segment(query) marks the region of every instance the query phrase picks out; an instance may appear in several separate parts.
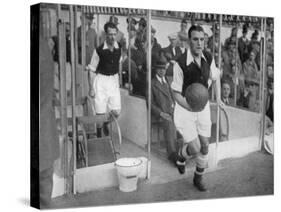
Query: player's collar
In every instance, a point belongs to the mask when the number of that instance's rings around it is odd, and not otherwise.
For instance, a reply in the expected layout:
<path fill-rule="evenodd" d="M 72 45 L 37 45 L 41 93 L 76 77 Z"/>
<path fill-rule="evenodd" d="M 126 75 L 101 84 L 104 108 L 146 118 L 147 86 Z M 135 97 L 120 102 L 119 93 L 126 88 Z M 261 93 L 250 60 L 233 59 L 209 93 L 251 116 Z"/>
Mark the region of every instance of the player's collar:
<path fill-rule="evenodd" d="M 108 49 L 109 49 L 107 44 L 106 41 L 104 41 L 103 50 Z M 119 47 L 117 41 L 115 41 L 114 44 L 114 48 L 118 49 Z"/>
<path fill-rule="evenodd" d="M 187 66 L 191 64 L 194 60 L 194 58 L 192 54 L 191 53 L 190 49 L 188 47 L 187 51 L 187 55 L 186 64 Z M 203 53 L 202 52 L 202 57 L 206 62 L 206 59 Z"/>

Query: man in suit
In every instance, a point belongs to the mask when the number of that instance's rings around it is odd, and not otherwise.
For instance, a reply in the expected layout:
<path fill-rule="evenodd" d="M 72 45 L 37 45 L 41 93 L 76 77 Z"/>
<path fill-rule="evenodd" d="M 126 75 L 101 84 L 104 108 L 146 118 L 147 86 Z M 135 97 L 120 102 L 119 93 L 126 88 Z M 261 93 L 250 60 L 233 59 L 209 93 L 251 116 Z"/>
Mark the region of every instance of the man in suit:
<path fill-rule="evenodd" d="M 230 96 L 231 92 L 230 83 L 226 81 L 223 81 L 222 84 L 222 89 L 221 93 L 222 95 L 221 99 L 225 105 L 234 105 L 234 102 L 232 98 L 230 98 L 231 94 Z"/>
<path fill-rule="evenodd" d="M 158 57 L 153 57 L 153 68 L 156 74 L 151 83 L 152 91 L 151 106 L 152 118 L 160 121 L 164 129 L 164 137 L 166 140 L 166 145 L 168 157 L 175 165 L 177 155 L 176 150 L 176 146 L 175 142 L 176 138 L 176 130 L 173 119 L 173 115 L 175 102 L 172 93 L 172 91 L 169 85 L 165 76 L 168 63 L 167 59 L 165 58 L 163 50 L 161 50 Z"/>
<path fill-rule="evenodd" d="M 179 46 L 177 46 L 177 34 L 171 34 L 168 36 L 170 43 L 170 45 L 165 48 L 163 48 L 163 50 L 168 61 L 169 61 L 169 65 L 167 70 L 166 75 L 168 78 L 173 76 L 173 65 L 177 59 L 178 59 L 181 54 L 181 51 Z"/>
<path fill-rule="evenodd" d="M 183 18 L 185 19 L 182 19 L 180 27 L 180 31 L 177 33 L 178 41 L 179 41 L 178 45 L 184 48 L 188 48 L 188 37 L 187 28 L 188 22 L 187 24 L 187 19 Z"/>

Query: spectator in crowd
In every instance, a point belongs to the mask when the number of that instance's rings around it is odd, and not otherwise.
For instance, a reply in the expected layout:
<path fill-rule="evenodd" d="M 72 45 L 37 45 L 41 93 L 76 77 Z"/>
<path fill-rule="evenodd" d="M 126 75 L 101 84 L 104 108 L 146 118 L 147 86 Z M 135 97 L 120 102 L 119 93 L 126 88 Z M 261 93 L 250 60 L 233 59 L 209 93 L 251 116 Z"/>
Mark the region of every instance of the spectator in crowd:
<path fill-rule="evenodd" d="M 235 27 L 233 28 L 232 28 L 230 37 L 226 38 L 224 45 L 224 48 L 227 49 L 229 48 L 227 47 L 231 44 L 229 43 L 234 43 L 232 42 L 236 43 L 237 37 L 237 28 Z"/>
<path fill-rule="evenodd" d="M 257 104 L 257 88 L 258 84 L 256 82 L 252 81 L 245 81 L 245 87 L 243 93 L 243 95 L 240 95 L 239 99 L 237 104 L 242 107 L 247 108 L 252 111 L 256 111 L 256 113 L 258 109 Z"/>
<path fill-rule="evenodd" d="M 252 34 L 250 43 L 249 44 L 248 48 L 249 48 L 248 52 L 252 52 L 250 51 L 255 50 L 256 52 L 256 58 L 255 60 L 259 70 L 260 68 L 260 42 L 258 40 L 259 34 L 258 30 L 255 30 Z"/>
<path fill-rule="evenodd" d="M 267 91 L 266 108 L 266 114 L 270 119 L 273 123 L 274 121 L 274 84 L 273 79 L 269 79 L 267 83 Z"/>
<path fill-rule="evenodd" d="M 85 43 L 86 46 L 85 47 L 86 65 L 90 63 L 91 57 L 95 48 L 97 47 L 97 34 L 93 26 L 94 15 L 92 14 L 86 13 L 85 15 L 84 13 L 85 21 L 85 30 L 86 34 Z M 78 42 L 78 63 L 82 65 L 82 26 L 83 25 L 79 26 L 77 30 Z M 80 16 L 81 22 L 82 23 L 83 16 Z"/>
<path fill-rule="evenodd" d="M 147 24 L 146 19 L 142 17 L 141 17 L 138 23 L 138 30 L 141 31 L 142 31 L 146 28 Z"/>
<path fill-rule="evenodd" d="M 208 49 L 210 49 L 212 54 L 214 55 L 215 62 L 218 67 L 219 50 L 219 28 L 218 24 L 215 23 L 211 28 L 213 35 L 209 37 L 208 44 Z"/>
<path fill-rule="evenodd" d="M 188 38 L 187 27 L 188 23 L 187 25 L 187 21 L 186 19 L 182 19 L 180 27 L 180 31 L 177 33 L 178 37 L 179 42 L 180 41 L 178 45 L 185 48 L 188 48 Z"/>
<path fill-rule="evenodd" d="M 274 55 L 273 42 L 271 38 L 267 40 L 267 57 L 266 55 L 267 60 L 268 61 L 266 61 L 268 65 L 270 65 L 274 63 Z"/>
<path fill-rule="evenodd" d="M 243 25 L 242 34 L 242 35 L 238 40 L 238 50 L 241 62 L 242 62 L 242 64 L 247 60 L 248 56 L 248 46 L 250 41 L 249 41 L 247 37 L 248 29 L 246 25 Z"/>
<path fill-rule="evenodd" d="M 232 97 L 231 99 L 231 92 L 230 83 L 227 81 L 222 81 L 221 96 L 222 94 L 221 98 L 222 102 L 226 105 L 234 105 L 234 101 Z"/>
<path fill-rule="evenodd" d="M 248 89 L 249 89 L 250 93 L 248 108 L 253 111 L 258 111 L 258 109 L 256 105 L 257 101 L 259 101 L 258 97 L 259 95 L 259 86 L 260 74 L 257 66 L 255 60 L 256 54 L 255 50 L 252 50 L 249 55 L 249 58 L 244 62 L 243 66 L 243 70 L 245 78 L 245 82 L 247 82 L 247 85 L 250 85 Z"/>
<path fill-rule="evenodd" d="M 274 74 L 273 65 L 269 64 L 267 66 L 267 76 L 268 80 L 272 80 L 272 82 L 274 78 Z"/>
<path fill-rule="evenodd" d="M 260 42 L 258 41 L 254 41 L 250 43 L 251 47 L 249 50 L 250 53 L 253 49 L 256 53 L 256 56 L 255 61 L 259 70 L 260 70 L 260 58 L 261 60 L 260 55 Z"/>
<path fill-rule="evenodd" d="M 141 40 L 144 40 L 145 32 L 147 24 L 146 20 L 144 20 L 146 19 L 142 17 L 138 22 L 137 37 L 138 38 Z"/>
<path fill-rule="evenodd" d="M 177 35 L 175 34 L 170 34 L 168 37 L 170 42 L 169 47 L 168 45 L 165 49 L 164 47 L 163 50 L 165 53 L 165 55 L 169 63 L 166 75 L 170 83 L 169 77 L 170 79 L 173 75 L 173 66 L 175 62 L 179 57 L 181 54 L 180 46 L 179 48 L 177 45 Z"/>
<path fill-rule="evenodd" d="M 159 54 L 159 52 L 162 48 L 160 44 L 158 42 L 156 36 L 155 37 L 156 32 L 155 28 L 151 27 L 151 38 L 152 54 L 152 58 L 154 54 L 157 55 Z"/>
<path fill-rule="evenodd" d="M 152 60 L 152 67 L 155 74 L 151 82 L 151 87 L 152 91 L 151 98 L 151 105 L 152 119 L 160 123 L 164 129 L 164 136 L 166 144 L 166 148 L 168 157 L 175 165 L 176 162 L 173 157 L 176 153 L 176 130 L 175 125 L 173 120 L 173 116 L 175 103 L 170 85 L 169 84 L 166 77 L 166 71 L 168 63 L 164 55 L 165 53 L 162 49 L 160 53 L 159 51 L 159 56 L 155 56 Z"/>
<path fill-rule="evenodd" d="M 253 50 L 252 50 L 249 55 L 249 57 L 243 64 L 243 71 L 245 76 L 245 80 L 248 81 L 256 81 L 258 84 L 260 77 L 259 71 L 257 65 L 255 61 L 256 56 L 256 52 Z"/>
<path fill-rule="evenodd" d="M 222 79 L 229 81 L 231 84 L 231 93 L 235 94 L 234 89 L 235 91 L 235 84 L 237 87 L 237 99 L 239 99 L 240 95 L 244 88 L 244 76 L 242 72 L 242 65 L 236 47 L 236 43 L 233 41 L 228 44 L 228 49 L 222 51 L 222 60 L 223 66 L 222 64 L 223 72 Z"/>
<path fill-rule="evenodd" d="M 135 62 L 137 69 L 137 78 L 133 86 L 133 94 L 141 96 L 145 96 L 146 94 L 146 74 L 147 70 L 146 55 L 146 42 L 144 38 L 145 37 L 141 37 L 137 36 L 135 42 L 136 49 L 132 48 L 131 49 L 131 59 Z"/>
<path fill-rule="evenodd" d="M 258 41 L 259 33 L 259 32 L 260 31 L 256 30 L 252 33 L 251 38 L 251 42 L 253 42 Z"/>
<path fill-rule="evenodd" d="M 126 20 L 127 24 L 129 25 L 130 24 L 135 27 L 136 27 L 137 23 L 138 23 L 135 18 L 131 17 L 128 17 Z"/>
<path fill-rule="evenodd" d="M 231 93 L 230 84 L 228 81 L 224 80 L 222 80 L 221 87 L 221 99 L 224 104 L 229 106 L 233 106 L 234 104 L 234 100 L 231 96 Z M 222 111 L 220 111 L 221 115 L 220 114 L 219 129 L 219 135 L 220 141 L 224 141 L 228 140 L 228 138 L 226 124 L 227 121 L 225 116 L 223 115 Z"/>
<path fill-rule="evenodd" d="M 137 34 L 136 26 L 137 22 L 134 18 L 127 18 L 127 22 L 128 24 L 127 29 L 129 38 L 129 42 L 131 47 L 132 48 L 136 49 L 135 42 L 135 41 Z"/>
<path fill-rule="evenodd" d="M 146 61 L 148 44 L 147 34 L 146 32 L 147 28 L 143 29 L 143 33 L 141 36 L 137 35 L 136 40 L 136 44 L 135 44 L 137 48 L 136 50 L 131 50 L 132 58 L 135 62 L 138 68 L 138 79 L 135 87 L 133 91 L 136 95 L 145 96 L 146 96 L 147 86 L 147 65 Z M 155 36 L 156 31 L 152 26 L 151 28 L 151 39 L 150 37 L 151 45 L 151 54 L 152 58 L 158 55 L 160 50 L 162 49 Z"/>
<path fill-rule="evenodd" d="M 212 51 L 209 47 L 208 42 L 209 44 L 209 37 L 207 33 L 204 33 L 204 50 L 210 52 L 208 53 L 212 53 Z"/>
<path fill-rule="evenodd" d="M 188 47 L 187 48 L 185 42 L 186 44 L 186 40 L 182 37 L 178 38 L 179 40 L 178 41 L 178 45 L 180 49 L 182 55 L 183 54 L 184 54 Z"/>

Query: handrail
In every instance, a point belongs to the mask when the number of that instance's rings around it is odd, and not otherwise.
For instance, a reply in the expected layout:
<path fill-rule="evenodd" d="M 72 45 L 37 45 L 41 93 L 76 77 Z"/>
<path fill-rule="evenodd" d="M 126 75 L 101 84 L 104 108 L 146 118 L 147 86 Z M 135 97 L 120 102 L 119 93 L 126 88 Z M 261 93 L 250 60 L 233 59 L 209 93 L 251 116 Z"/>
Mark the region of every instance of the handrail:
<path fill-rule="evenodd" d="M 111 115 L 111 117 L 112 117 L 114 122 L 115 122 L 117 129 L 119 142 L 120 148 L 122 143 L 122 138 L 121 131 L 120 127 L 116 118 L 114 115 Z"/>

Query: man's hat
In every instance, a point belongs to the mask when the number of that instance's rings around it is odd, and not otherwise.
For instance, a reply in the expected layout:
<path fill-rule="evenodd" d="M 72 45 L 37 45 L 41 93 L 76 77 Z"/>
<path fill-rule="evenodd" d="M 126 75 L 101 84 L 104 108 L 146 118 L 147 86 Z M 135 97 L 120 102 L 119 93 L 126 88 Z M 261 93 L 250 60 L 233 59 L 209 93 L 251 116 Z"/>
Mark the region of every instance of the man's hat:
<path fill-rule="evenodd" d="M 153 58 L 152 63 L 152 67 L 155 68 L 166 68 L 168 63 L 168 62 L 165 56 L 163 55 L 165 54 L 160 54 L 160 55 L 156 57 L 156 56 Z"/>
<path fill-rule="evenodd" d="M 242 33 L 247 33 L 248 31 L 248 26 L 245 24 L 244 23 Z"/>
<path fill-rule="evenodd" d="M 138 23 L 140 25 L 144 27 L 146 27 L 146 21 L 143 17 L 141 18 L 140 19 Z"/>
<path fill-rule="evenodd" d="M 118 25 L 119 24 L 118 19 L 116 16 L 110 16 L 109 21 L 110 22 L 115 23 L 113 24 Z"/>
<path fill-rule="evenodd" d="M 255 30 L 252 34 L 251 38 L 258 38 L 259 33 L 258 30 Z"/>
<path fill-rule="evenodd" d="M 128 25 L 130 20 L 131 25 L 136 25 L 137 23 L 136 19 L 130 17 L 129 19 L 129 16 L 126 20 L 126 21 Z"/>

